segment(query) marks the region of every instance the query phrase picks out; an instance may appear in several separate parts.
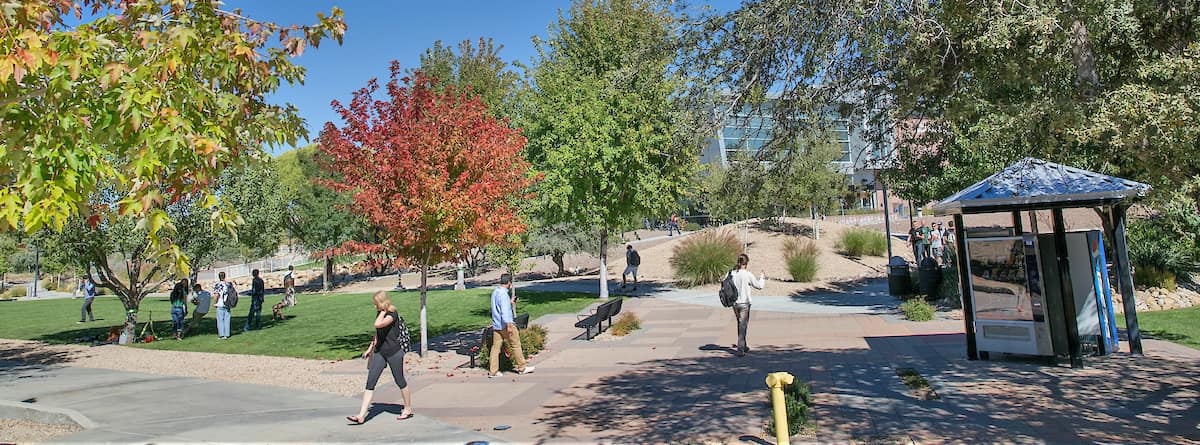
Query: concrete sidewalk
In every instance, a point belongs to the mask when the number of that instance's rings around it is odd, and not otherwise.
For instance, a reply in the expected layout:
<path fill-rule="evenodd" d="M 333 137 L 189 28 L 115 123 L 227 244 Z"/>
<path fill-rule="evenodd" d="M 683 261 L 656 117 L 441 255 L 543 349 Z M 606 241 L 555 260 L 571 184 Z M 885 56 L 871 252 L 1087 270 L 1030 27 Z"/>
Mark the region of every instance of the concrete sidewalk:
<path fill-rule="evenodd" d="M 480 440 L 498 443 L 493 438 L 444 423 L 418 412 L 414 418 L 403 421 L 394 420 L 401 406 L 377 403 L 367 424 L 349 427 L 343 417 L 357 412 L 360 399 L 260 385 L 240 384 L 89 368 L 31 365 L 0 361 L 0 399 L 28 403 L 33 407 L 63 408 L 76 411 L 94 424 L 89 429 L 57 440 L 70 443 L 223 443 L 312 442 L 463 443 Z M 262 372 L 288 372 L 284 370 L 265 370 Z"/>

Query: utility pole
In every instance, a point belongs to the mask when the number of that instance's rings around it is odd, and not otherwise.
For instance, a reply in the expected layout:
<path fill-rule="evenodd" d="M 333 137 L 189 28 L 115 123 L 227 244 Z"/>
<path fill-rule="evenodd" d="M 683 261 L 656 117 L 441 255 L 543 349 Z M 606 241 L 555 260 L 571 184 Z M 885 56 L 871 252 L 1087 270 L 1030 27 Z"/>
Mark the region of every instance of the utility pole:
<path fill-rule="evenodd" d="M 893 255 L 890 216 L 890 206 L 888 198 L 888 193 L 886 183 L 883 179 L 880 170 L 876 170 L 875 175 L 876 182 L 880 185 L 882 192 L 883 205 L 885 224 L 885 234 L 887 242 L 887 250 L 889 262 Z"/>

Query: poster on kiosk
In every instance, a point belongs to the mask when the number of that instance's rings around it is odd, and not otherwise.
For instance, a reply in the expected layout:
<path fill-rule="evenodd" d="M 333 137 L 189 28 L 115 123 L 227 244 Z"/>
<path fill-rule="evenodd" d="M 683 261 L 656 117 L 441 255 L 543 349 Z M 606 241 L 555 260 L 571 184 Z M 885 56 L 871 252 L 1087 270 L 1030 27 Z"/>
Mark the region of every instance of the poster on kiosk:
<path fill-rule="evenodd" d="M 975 313 L 976 341 L 980 351 L 1044 356 L 1067 355 L 1067 323 L 1072 322 L 1078 329 L 1085 354 L 1107 354 L 1117 350 L 1117 334 L 1101 231 L 1092 230 L 1066 233 L 1072 295 L 1064 299 L 1053 235 L 990 236 L 967 239 L 968 272 L 972 275 L 971 296 Z M 1064 301 L 1073 302 L 1076 315 L 1072 321 L 1067 319 Z"/>

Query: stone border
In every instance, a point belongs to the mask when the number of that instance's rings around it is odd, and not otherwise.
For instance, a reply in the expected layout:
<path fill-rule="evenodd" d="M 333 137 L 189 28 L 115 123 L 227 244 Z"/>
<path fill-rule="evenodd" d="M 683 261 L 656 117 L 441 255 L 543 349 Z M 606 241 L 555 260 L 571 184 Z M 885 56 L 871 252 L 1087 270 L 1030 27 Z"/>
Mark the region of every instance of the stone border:
<path fill-rule="evenodd" d="M 0 418 L 16 419 L 49 424 L 73 424 L 85 429 L 96 429 L 99 425 L 78 411 L 71 409 L 46 406 L 40 406 L 35 403 L 31 403 L 0 400 Z"/>

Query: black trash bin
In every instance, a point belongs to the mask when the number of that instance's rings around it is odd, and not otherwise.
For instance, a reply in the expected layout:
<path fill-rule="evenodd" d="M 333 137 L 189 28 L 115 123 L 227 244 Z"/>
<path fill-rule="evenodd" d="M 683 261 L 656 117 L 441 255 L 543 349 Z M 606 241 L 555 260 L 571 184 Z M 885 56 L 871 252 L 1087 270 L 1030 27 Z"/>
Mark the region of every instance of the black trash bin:
<path fill-rule="evenodd" d="M 908 262 L 903 257 L 897 256 L 893 256 L 889 261 L 888 283 L 889 287 L 889 293 L 893 296 L 902 296 L 911 294 L 911 282 Z"/>
<path fill-rule="evenodd" d="M 919 267 L 919 286 L 920 294 L 925 295 L 927 299 L 934 299 L 938 298 L 938 288 L 940 287 L 942 276 L 941 268 L 935 260 L 931 258 L 925 258 L 921 263 Z"/>

